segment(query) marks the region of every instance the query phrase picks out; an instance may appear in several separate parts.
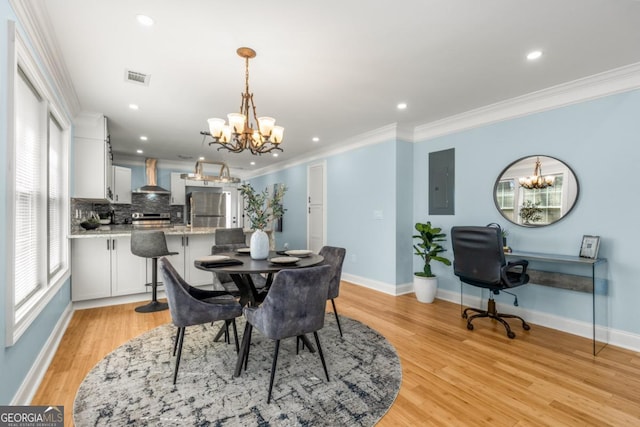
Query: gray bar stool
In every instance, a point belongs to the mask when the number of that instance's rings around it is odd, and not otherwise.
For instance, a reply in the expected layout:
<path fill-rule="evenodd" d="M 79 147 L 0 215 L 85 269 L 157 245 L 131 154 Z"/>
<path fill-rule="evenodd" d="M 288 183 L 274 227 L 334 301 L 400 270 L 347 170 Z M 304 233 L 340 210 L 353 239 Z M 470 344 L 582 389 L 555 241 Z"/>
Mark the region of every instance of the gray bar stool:
<path fill-rule="evenodd" d="M 148 304 L 134 308 L 136 312 L 145 313 L 160 311 L 168 309 L 168 304 L 157 301 L 157 289 L 158 285 L 163 283 L 157 281 L 158 265 L 158 258 L 163 256 L 180 254 L 177 252 L 169 252 L 166 241 L 165 235 L 163 231 L 147 231 L 133 230 L 131 236 L 131 251 L 134 255 L 146 258 L 151 258 L 152 262 L 152 281 L 144 286 L 152 286 L 152 300 Z"/>

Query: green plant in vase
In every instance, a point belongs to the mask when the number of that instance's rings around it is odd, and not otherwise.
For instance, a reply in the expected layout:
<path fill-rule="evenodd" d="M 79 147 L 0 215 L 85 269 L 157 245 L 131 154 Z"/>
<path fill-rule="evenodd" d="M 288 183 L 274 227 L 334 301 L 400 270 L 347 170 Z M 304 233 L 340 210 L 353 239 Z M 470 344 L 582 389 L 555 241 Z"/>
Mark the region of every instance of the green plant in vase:
<path fill-rule="evenodd" d="M 246 183 L 239 187 L 239 191 L 245 202 L 245 212 L 251 228 L 254 232 L 252 236 L 250 245 L 252 258 L 257 259 L 266 259 L 269 251 L 269 237 L 264 231 L 271 222 L 277 220 L 283 216 L 286 211 L 282 203 L 287 187 L 283 184 L 276 185 L 271 196 L 266 188 L 262 192 L 257 192 L 250 184 Z"/>
<path fill-rule="evenodd" d="M 520 206 L 519 215 L 523 221 L 524 224 L 528 224 L 536 222 L 542 220 L 542 215 L 543 209 L 538 206 L 538 203 L 534 203 L 529 200 L 525 200 L 524 205 Z"/>

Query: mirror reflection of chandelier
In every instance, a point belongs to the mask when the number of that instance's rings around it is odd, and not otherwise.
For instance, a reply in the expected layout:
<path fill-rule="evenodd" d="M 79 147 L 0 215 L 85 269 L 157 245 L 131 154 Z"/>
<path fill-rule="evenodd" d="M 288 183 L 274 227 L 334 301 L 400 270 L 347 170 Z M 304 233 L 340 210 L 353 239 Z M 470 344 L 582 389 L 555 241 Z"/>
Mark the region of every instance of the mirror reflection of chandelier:
<path fill-rule="evenodd" d="M 542 189 L 553 186 L 555 177 L 551 176 L 542 176 L 542 172 L 541 163 L 538 156 L 536 160 L 533 176 L 523 177 L 519 177 L 519 183 L 521 187 L 528 189 Z"/>
<path fill-rule="evenodd" d="M 253 99 L 253 93 L 249 93 L 249 60 L 257 55 L 253 49 L 246 47 L 239 47 L 236 52 L 240 57 L 245 58 L 245 91 L 242 95 L 242 100 L 239 113 L 230 113 L 227 117 L 230 124 L 226 124 L 224 119 L 216 118 L 208 118 L 209 132 L 201 131 L 200 134 L 210 136 L 214 139 L 208 145 L 217 144 L 222 145 L 218 149 L 226 149 L 231 152 L 238 153 L 248 149 L 253 155 L 266 153 L 276 150 L 283 151 L 279 146 L 283 138 L 284 127 L 275 126 L 275 119 L 271 117 L 257 117 L 256 110 Z M 250 106 L 254 122 L 250 122 Z M 257 123 L 257 128 L 253 129 L 254 123 Z"/>

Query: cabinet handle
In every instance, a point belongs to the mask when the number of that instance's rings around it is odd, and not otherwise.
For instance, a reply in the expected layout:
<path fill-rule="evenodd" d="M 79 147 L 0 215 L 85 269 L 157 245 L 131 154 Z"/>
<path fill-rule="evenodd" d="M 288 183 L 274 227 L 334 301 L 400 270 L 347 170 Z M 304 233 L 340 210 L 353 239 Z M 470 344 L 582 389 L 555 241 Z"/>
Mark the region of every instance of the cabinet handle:
<path fill-rule="evenodd" d="M 110 243 L 111 239 L 107 239 L 107 249 L 109 252 L 110 248 Z"/>
<path fill-rule="evenodd" d="M 115 200 L 118 201 L 118 197 L 119 197 L 116 193 Z"/>
<path fill-rule="evenodd" d="M 186 246 L 189 246 L 189 236 L 185 236 L 186 242 Z"/>
<path fill-rule="evenodd" d="M 116 241 L 117 240 L 113 239 L 112 244 L 112 250 L 116 250 Z"/>

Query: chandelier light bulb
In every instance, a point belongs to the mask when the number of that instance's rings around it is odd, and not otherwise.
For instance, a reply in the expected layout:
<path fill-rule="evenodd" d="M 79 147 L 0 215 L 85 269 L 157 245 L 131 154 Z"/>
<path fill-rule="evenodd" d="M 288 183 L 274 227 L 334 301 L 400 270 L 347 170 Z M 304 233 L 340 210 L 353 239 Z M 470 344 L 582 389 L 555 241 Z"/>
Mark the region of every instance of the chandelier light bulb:
<path fill-rule="evenodd" d="M 262 117 L 258 118 L 258 123 L 260 132 L 265 138 L 269 138 L 273 129 L 276 120 L 274 118 L 270 117 Z"/>
<path fill-rule="evenodd" d="M 207 120 L 209 127 L 210 134 L 215 138 L 219 138 L 222 134 L 223 127 L 225 126 L 225 121 L 224 119 L 216 118 L 211 118 Z"/>
<path fill-rule="evenodd" d="M 278 144 L 282 141 L 283 137 L 284 128 L 280 126 L 274 126 L 272 131 L 271 134 L 271 138 L 270 138 L 272 143 L 277 145 Z"/>

